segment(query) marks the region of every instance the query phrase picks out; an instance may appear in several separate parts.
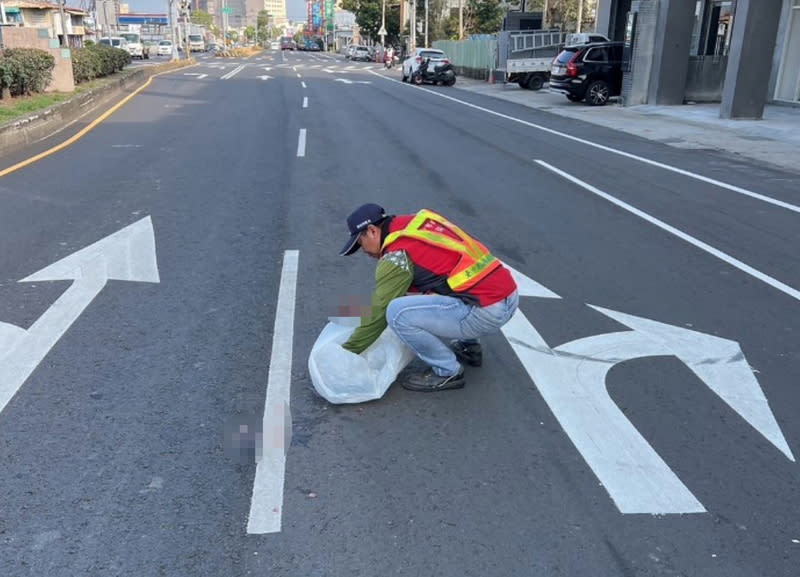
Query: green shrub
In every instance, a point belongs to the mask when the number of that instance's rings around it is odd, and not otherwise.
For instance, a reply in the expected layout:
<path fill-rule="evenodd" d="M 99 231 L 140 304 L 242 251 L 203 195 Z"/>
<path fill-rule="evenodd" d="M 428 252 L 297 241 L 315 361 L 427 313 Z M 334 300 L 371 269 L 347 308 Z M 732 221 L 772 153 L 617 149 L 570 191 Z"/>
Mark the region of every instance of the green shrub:
<path fill-rule="evenodd" d="M 73 76 L 76 83 L 86 82 L 95 78 L 110 75 L 122 69 L 131 62 L 131 55 L 125 50 L 102 44 L 89 44 L 84 48 L 72 49 L 72 56 Z"/>
<path fill-rule="evenodd" d="M 74 82 L 78 84 L 92 80 L 98 76 L 99 68 L 97 60 L 91 52 L 85 48 L 72 49 L 72 66 Z"/>
<path fill-rule="evenodd" d="M 55 65 L 55 58 L 49 53 L 43 50 L 32 48 L 11 48 L 3 50 L 0 60 L 0 88 L 4 93 L 7 89 L 12 96 L 30 95 L 35 92 L 43 92 L 52 79 L 52 71 Z"/>

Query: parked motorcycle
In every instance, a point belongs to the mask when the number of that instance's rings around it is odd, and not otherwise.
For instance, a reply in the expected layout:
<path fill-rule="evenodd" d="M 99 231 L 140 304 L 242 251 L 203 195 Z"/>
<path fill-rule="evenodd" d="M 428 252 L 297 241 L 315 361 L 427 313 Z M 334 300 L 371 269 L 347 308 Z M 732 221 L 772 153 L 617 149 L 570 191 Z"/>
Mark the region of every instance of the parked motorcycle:
<path fill-rule="evenodd" d="M 448 86 L 454 85 L 456 80 L 455 71 L 452 64 L 448 63 L 436 66 L 431 70 L 429 65 L 431 60 L 427 58 L 420 63 L 416 71 L 412 72 L 410 80 L 413 84 L 420 85 L 424 83 L 440 84 Z"/>

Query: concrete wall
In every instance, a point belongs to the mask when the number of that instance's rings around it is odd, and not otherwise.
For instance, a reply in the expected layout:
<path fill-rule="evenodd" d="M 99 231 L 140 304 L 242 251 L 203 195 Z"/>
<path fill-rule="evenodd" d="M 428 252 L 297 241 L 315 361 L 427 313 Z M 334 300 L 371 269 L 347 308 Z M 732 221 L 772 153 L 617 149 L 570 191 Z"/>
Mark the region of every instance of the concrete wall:
<path fill-rule="evenodd" d="M 72 92 L 75 88 L 72 67 L 71 53 L 68 48 L 64 49 L 60 48 L 58 40 L 49 38 L 49 30 L 37 28 L 19 27 L 1 27 L 0 36 L 3 46 L 7 48 L 36 48 L 44 50 L 53 55 L 55 59 L 55 66 L 52 72 L 52 79 L 45 92 Z"/>
<path fill-rule="evenodd" d="M 727 57 L 692 56 L 689 60 L 685 92 L 685 100 L 696 102 L 721 102 L 727 64 Z"/>

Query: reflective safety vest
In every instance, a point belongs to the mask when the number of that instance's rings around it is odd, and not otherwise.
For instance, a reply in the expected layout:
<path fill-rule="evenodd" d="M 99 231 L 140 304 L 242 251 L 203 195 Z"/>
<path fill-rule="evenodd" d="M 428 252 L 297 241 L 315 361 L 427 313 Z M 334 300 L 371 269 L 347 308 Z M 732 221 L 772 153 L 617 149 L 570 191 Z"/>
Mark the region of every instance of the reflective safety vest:
<path fill-rule="evenodd" d="M 451 289 L 457 292 L 464 292 L 486 277 L 501 264 L 499 260 L 491 254 L 484 245 L 467 234 L 457 226 L 433 211 L 422 209 L 415 216 L 404 228 L 389 234 L 383 242 L 382 251 L 402 237 L 417 239 L 430 245 L 459 253 L 460 257 L 458 262 L 448 275 L 447 282 Z M 423 225 L 430 220 L 445 228 L 458 237 L 458 240 L 436 231 L 422 229 Z"/>

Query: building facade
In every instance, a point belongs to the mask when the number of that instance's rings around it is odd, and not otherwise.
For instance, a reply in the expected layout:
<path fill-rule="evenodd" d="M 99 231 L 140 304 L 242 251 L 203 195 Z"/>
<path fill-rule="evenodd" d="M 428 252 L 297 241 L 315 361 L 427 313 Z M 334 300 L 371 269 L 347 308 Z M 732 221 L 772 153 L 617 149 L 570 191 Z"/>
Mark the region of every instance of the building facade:
<path fill-rule="evenodd" d="M 716 101 L 721 103 L 721 116 L 727 118 L 761 118 L 766 102 L 800 104 L 800 0 L 598 0 L 596 31 L 616 40 L 625 40 L 630 44 L 629 59 L 626 65 L 626 83 L 623 93 L 624 104 L 681 104 L 687 101 Z"/>
<path fill-rule="evenodd" d="M 79 8 L 65 6 L 63 24 L 58 4 L 39 0 L 6 0 L 1 6 L 2 12 L 0 18 L 5 26 L 15 26 L 42 29 L 47 30 L 47 37 L 54 39 L 61 43 L 66 28 L 67 40 L 66 44 L 71 47 L 83 47 L 86 33 L 84 26 L 85 11 Z"/>

